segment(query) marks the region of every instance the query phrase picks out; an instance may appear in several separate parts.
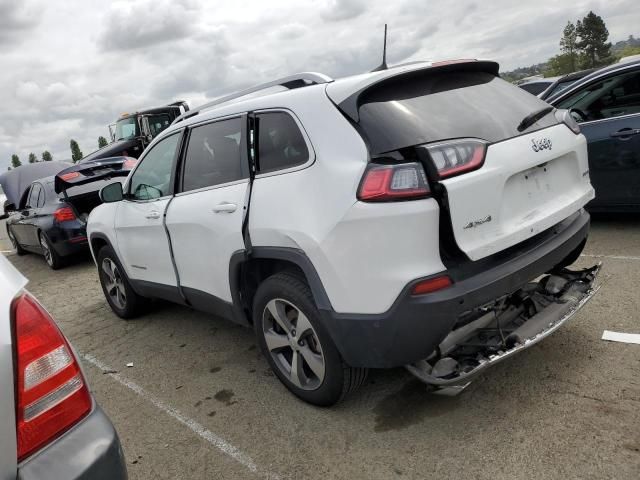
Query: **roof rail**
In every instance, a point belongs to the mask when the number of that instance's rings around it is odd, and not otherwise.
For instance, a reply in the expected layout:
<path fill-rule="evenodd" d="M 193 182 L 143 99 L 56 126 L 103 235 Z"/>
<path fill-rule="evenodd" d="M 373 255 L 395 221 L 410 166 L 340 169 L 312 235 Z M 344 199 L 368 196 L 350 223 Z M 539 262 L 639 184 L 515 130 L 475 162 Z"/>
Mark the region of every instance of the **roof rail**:
<path fill-rule="evenodd" d="M 303 87 L 318 84 L 328 83 L 334 80 L 330 77 L 321 73 L 311 72 L 302 72 L 259 85 L 224 96 L 184 113 L 175 119 L 171 124 L 174 124 L 198 114 L 203 111 L 213 107 L 248 95 L 269 88 L 276 86 L 282 86 L 291 89 Z"/>

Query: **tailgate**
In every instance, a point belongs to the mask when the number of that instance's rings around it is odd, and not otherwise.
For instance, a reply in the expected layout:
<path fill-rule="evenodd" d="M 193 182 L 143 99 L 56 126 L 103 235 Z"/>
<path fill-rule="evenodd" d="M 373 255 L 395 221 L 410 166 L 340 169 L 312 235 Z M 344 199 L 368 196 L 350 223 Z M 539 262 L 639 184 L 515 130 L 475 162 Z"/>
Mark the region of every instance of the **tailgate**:
<path fill-rule="evenodd" d="M 583 207 L 595 194 L 590 184 L 586 141 L 583 135 L 575 135 L 563 123 L 555 126 L 492 144 L 487 149 L 484 165 L 478 170 L 441 181 L 446 188 L 454 235 L 458 246 L 474 261 L 503 250 L 527 239 L 555 225 Z"/>
<path fill-rule="evenodd" d="M 82 185 L 100 180 L 104 180 L 115 177 L 127 176 L 137 163 L 138 159 L 127 157 L 113 157 L 109 158 L 80 162 L 73 166 L 59 172 L 55 177 L 55 192 L 59 193 L 71 187 Z"/>

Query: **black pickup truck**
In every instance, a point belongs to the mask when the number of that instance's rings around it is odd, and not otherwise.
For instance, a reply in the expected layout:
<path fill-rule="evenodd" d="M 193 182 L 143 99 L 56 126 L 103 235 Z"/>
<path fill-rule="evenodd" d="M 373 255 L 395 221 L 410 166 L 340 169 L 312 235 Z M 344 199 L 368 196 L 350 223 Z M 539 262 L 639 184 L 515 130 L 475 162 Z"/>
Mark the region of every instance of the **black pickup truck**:
<path fill-rule="evenodd" d="M 176 117 L 189 110 L 188 104 L 184 101 L 177 101 L 168 105 L 124 114 L 113 124 L 109 126 L 111 137 L 111 143 L 104 147 L 84 157 L 80 162 L 93 161 L 99 159 L 113 157 L 129 157 L 138 158 L 152 139 L 171 124 Z"/>

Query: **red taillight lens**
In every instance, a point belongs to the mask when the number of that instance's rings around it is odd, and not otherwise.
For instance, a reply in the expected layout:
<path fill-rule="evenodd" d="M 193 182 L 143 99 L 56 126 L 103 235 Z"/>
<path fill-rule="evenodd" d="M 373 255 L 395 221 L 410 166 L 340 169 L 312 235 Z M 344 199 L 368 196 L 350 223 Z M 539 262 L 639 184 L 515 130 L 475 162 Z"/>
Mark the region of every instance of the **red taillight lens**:
<path fill-rule="evenodd" d="M 138 161 L 138 159 L 132 158 L 127 158 L 123 163 L 122 169 L 127 170 L 131 170 L 137 165 Z"/>
<path fill-rule="evenodd" d="M 65 431 L 86 415 L 91 410 L 91 397 L 78 364 L 69 345 L 51 317 L 37 301 L 27 293 L 15 299 L 12 307 L 15 334 L 17 381 L 17 427 L 18 461 L 39 449 Z"/>
<path fill-rule="evenodd" d="M 59 222 L 71 221 L 76 219 L 76 216 L 72 208 L 67 206 L 68 207 L 62 207 L 57 209 L 53 214 L 54 218 Z"/>
<path fill-rule="evenodd" d="M 58 177 L 65 181 L 68 181 L 76 178 L 80 176 L 80 173 L 78 172 L 72 172 L 61 175 Z"/>
<path fill-rule="evenodd" d="M 484 161 L 486 149 L 486 143 L 480 140 L 472 139 L 461 139 L 440 143 L 423 145 L 428 151 L 433 161 L 441 179 L 447 178 L 480 168 Z"/>
<path fill-rule="evenodd" d="M 393 165 L 383 165 L 370 163 L 363 176 L 358 193 L 358 199 L 362 201 L 383 201 L 417 199 L 428 197 L 430 192 L 424 171 L 421 165 L 417 163 L 409 163 Z"/>
<path fill-rule="evenodd" d="M 420 295 L 434 292 L 448 287 L 452 285 L 453 283 L 449 276 L 445 275 L 421 281 L 414 285 L 411 291 L 412 295 Z"/>

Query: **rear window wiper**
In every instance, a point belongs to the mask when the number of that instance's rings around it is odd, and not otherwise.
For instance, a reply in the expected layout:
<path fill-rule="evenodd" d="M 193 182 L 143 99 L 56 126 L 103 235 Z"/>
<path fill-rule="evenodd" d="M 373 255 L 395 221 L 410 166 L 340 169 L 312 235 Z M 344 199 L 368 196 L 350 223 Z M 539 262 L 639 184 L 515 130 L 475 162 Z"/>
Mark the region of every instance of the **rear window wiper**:
<path fill-rule="evenodd" d="M 520 123 L 517 128 L 520 133 L 536 122 L 545 116 L 549 113 L 555 109 L 551 106 L 547 106 L 540 110 L 532 113 L 526 116 Z"/>

